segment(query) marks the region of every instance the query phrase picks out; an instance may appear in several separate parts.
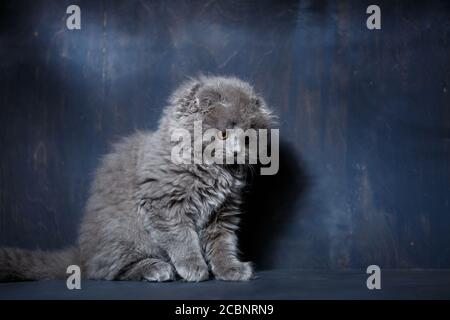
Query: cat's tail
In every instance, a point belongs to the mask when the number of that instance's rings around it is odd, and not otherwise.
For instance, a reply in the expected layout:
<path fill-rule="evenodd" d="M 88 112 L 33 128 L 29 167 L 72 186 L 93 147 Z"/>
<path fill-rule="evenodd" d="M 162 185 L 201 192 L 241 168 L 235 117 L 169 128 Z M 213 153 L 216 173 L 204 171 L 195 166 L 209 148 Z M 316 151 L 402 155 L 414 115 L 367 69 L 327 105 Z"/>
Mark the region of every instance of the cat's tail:
<path fill-rule="evenodd" d="M 80 265 L 79 250 L 75 247 L 64 250 L 47 252 L 39 250 L 28 250 L 12 248 L 0 248 L 0 282 L 15 281 L 37 280 L 44 279 L 64 279 L 67 277 L 66 270 L 69 265 Z"/>

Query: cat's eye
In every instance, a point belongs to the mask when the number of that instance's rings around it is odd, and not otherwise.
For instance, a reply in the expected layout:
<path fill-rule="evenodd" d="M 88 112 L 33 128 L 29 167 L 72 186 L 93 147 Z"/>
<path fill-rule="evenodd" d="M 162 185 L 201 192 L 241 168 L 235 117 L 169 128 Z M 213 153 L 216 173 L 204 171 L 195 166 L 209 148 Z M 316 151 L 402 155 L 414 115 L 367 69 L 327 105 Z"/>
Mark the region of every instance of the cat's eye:
<path fill-rule="evenodd" d="M 227 131 L 225 130 L 221 131 L 219 131 L 218 134 L 217 133 L 219 139 L 223 140 L 227 139 L 228 135 L 227 137 Z"/>

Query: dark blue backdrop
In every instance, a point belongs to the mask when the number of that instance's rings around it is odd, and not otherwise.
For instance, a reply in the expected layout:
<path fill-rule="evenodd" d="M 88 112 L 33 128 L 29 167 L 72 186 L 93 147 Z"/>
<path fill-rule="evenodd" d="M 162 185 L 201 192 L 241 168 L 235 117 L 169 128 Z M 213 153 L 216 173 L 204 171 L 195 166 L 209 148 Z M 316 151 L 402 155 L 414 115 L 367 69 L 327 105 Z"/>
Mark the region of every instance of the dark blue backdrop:
<path fill-rule="evenodd" d="M 255 187 L 248 197 L 241 239 L 244 254 L 257 262 L 260 268 L 343 268 L 362 267 L 374 263 L 384 267 L 450 267 L 450 6 L 448 1 L 375 1 L 382 9 L 382 30 L 372 32 L 366 28 L 366 9 L 373 1 L 88 1 L 1 1 L 0 31 L 0 245 L 40 248 L 59 248 L 74 243 L 93 170 L 110 142 L 137 129 L 154 128 L 169 93 L 184 79 L 199 72 L 238 76 L 253 83 L 280 117 L 282 147 L 280 172 L 276 177 L 255 177 Z M 70 3 L 81 6 L 82 26 L 81 31 L 70 31 L 65 28 L 66 8 Z"/>

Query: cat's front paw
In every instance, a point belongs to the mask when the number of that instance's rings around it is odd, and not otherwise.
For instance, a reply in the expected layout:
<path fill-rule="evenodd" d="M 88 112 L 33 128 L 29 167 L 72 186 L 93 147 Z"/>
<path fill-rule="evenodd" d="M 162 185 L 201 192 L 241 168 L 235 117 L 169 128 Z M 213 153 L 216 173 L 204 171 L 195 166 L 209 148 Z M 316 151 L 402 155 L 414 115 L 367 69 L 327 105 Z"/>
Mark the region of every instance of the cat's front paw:
<path fill-rule="evenodd" d="M 175 278 L 175 274 L 172 265 L 166 262 L 162 261 L 153 264 L 145 270 L 144 269 L 143 279 L 147 281 L 154 282 L 152 281 L 159 282 L 168 281 L 176 279 Z"/>
<path fill-rule="evenodd" d="M 193 282 L 197 282 L 207 280 L 209 277 L 209 272 L 207 264 L 201 259 L 188 259 L 180 263 L 175 264 L 175 267 L 178 273 L 184 280 Z"/>
<path fill-rule="evenodd" d="M 225 264 L 220 264 L 216 265 L 211 269 L 216 279 L 220 280 L 231 281 L 243 281 L 250 280 L 253 275 L 253 270 L 252 266 L 250 262 L 241 262 L 233 262 Z"/>

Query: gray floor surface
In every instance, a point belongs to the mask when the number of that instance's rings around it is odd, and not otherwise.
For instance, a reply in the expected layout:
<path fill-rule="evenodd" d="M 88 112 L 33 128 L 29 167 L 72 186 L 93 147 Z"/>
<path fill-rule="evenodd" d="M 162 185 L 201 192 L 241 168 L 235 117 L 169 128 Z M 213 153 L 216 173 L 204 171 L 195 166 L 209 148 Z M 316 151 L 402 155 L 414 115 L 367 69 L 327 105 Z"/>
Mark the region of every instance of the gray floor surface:
<path fill-rule="evenodd" d="M 32 282 L 0 283 L 0 299 L 191 299 L 338 299 L 450 299 L 450 270 L 381 270 L 381 290 L 368 290 L 366 286 L 367 275 L 364 270 L 340 271 L 325 271 L 295 270 L 278 270 L 262 271 L 257 273 L 257 279 L 247 282 L 226 282 L 213 280 L 199 283 L 191 283 L 180 281 L 160 283 L 113 281 L 98 281 L 86 280 L 82 281 L 80 290 L 68 290 L 65 281 L 40 281 Z"/>

